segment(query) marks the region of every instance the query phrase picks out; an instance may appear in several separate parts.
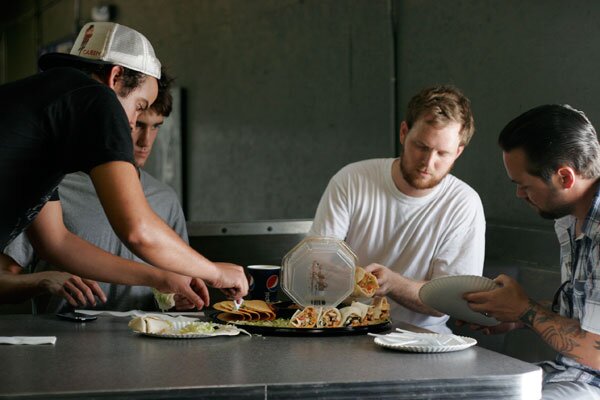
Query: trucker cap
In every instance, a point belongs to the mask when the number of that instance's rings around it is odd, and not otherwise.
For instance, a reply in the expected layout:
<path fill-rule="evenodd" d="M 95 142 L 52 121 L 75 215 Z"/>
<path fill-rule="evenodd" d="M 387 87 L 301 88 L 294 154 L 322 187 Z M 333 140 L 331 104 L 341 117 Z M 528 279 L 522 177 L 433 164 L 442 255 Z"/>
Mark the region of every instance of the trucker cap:
<path fill-rule="evenodd" d="M 38 63 L 41 70 L 62 66 L 75 66 L 79 64 L 112 64 L 121 66 L 161 79 L 161 63 L 156 57 L 152 46 L 145 36 L 135 30 L 120 24 L 108 22 L 92 22 L 84 25 L 79 34 L 69 54 L 59 53 L 48 53 L 41 56 Z"/>

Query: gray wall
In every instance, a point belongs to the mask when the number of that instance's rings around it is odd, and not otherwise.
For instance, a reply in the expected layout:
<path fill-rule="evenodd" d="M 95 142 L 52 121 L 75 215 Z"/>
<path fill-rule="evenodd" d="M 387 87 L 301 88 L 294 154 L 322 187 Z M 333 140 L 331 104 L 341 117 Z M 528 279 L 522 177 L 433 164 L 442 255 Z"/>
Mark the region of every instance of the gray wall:
<path fill-rule="evenodd" d="M 188 219 L 205 221 L 226 220 L 249 221 L 263 219 L 312 218 L 321 194 L 331 176 L 341 167 L 349 162 L 366 158 L 394 156 L 395 152 L 391 76 L 393 72 L 390 7 L 387 2 L 321 1 L 272 0 L 268 1 L 174 1 L 170 0 L 142 1 L 112 1 L 118 9 L 117 21 L 138 29 L 151 40 L 159 57 L 177 78 L 177 85 L 185 89 L 186 97 L 187 215 Z M 44 43 L 56 40 L 67 34 L 72 24 L 72 1 L 52 2 L 42 16 Z M 50 27 L 47 16 L 60 7 L 64 12 L 62 27 Z M 94 1 L 81 1 L 81 14 L 85 20 Z M 8 38 L 9 48 L 25 39 L 16 32 Z M 30 21 L 10 26 L 13 31 Z M 18 77 L 11 69 L 9 79 Z"/>
<path fill-rule="evenodd" d="M 505 175 L 496 141 L 498 133 L 507 122 L 522 112 L 537 105 L 548 103 L 567 103 L 586 112 L 593 122 L 600 123 L 600 115 L 596 95 L 600 87 L 600 82 L 596 79 L 600 56 L 600 24 L 596 21 L 600 11 L 600 3 L 596 1 L 565 2 L 552 0 L 536 1 L 455 1 L 443 2 L 416 0 L 402 2 L 399 20 L 400 31 L 399 54 L 400 104 L 405 104 L 412 92 L 430 82 L 453 82 L 462 88 L 472 100 L 476 119 L 477 131 L 471 146 L 457 165 L 456 173 L 472 185 L 481 195 L 488 219 L 514 224 L 539 225 L 541 220 L 514 196 L 514 188 Z"/>
<path fill-rule="evenodd" d="M 478 130 L 471 144 L 457 164 L 455 173 L 474 187 L 482 198 L 488 222 L 487 249 L 488 258 L 504 258 L 555 270 L 558 263 L 558 245 L 552 233 L 552 223 L 541 219 L 522 201 L 514 197 L 515 188 L 506 176 L 496 142 L 498 133 L 508 121 L 529 108 L 546 103 L 567 103 L 584 111 L 596 126 L 600 121 L 596 95 L 600 88 L 596 71 L 600 61 L 600 25 L 596 22 L 600 11 L 600 3 L 595 1 L 564 2 L 560 1 L 443 1 L 402 1 L 398 14 L 399 104 L 405 104 L 412 93 L 420 87 L 431 82 L 452 82 L 461 87 L 472 101 Z"/>
<path fill-rule="evenodd" d="M 587 112 L 593 123 L 600 120 L 594 97 L 600 87 L 595 71 L 600 57 L 599 1 L 566 2 L 557 0 L 534 1 L 320 0 L 178 0 L 113 0 L 119 11 L 117 21 L 141 30 L 152 41 L 159 56 L 178 78 L 178 85 L 186 89 L 188 219 L 204 221 L 311 218 L 327 180 L 341 165 L 360 159 L 395 155 L 396 118 L 401 119 L 407 100 L 424 85 L 449 82 L 458 85 L 472 99 L 478 131 L 457 165 L 454 173 L 472 185 L 482 197 L 490 229 L 510 235 L 511 229 L 538 230 L 551 234 L 551 223 L 542 220 L 513 195 L 515 189 L 506 177 L 496 143 L 498 131 L 514 116 L 540 103 L 568 103 Z M 0 77 L 7 82 L 34 72 L 35 44 L 55 41 L 72 31 L 75 1 L 42 1 L 41 20 L 36 26 L 32 1 L 21 1 L 18 7 L 2 0 L 6 12 L 3 17 Z M 494 240 L 492 253 L 512 258 L 511 248 L 502 240 Z M 86 20 L 95 1 L 81 0 L 81 17 Z M 526 239 L 510 243 L 522 248 L 515 253 L 528 255 Z M 393 13 L 398 38 L 395 50 L 390 22 Z M 546 266 L 546 258 L 531 254 L 532 261 Z M 397 103 L 392 90 L 394 72 L 397 76 Z M 555 251 L 556 241 L 548 240 L 547 247 Z"/>

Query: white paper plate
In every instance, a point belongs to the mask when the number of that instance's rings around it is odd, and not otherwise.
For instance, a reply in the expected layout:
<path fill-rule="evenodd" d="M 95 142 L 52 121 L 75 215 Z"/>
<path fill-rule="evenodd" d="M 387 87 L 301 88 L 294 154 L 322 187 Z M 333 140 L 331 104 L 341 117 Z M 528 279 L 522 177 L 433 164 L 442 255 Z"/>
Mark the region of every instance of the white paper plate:
<path fill-rule="evenodd" d="M 485 326 L 493 326 L 499 324 L 499 321 L 492 317 L 488 317 L 478 312 L 473 311 L 462 297 L 464 293 L 470 292 L 487 291 L 494 289 L 499 286 L 492 280 L 481 276 L 465 275 L 449 276 L 433 279 L 422 286 L 419 292 L 419 296 L 422 302 L 427 305 L 458 320 Z"/>
<path fill-rule="evenodd" d="M 186 334 L 182 334 L 174 332 L 154 333 L 147 333 L 137 332 L 146 336 L 165 338 L 178 339 L 188 339 L 209 338 L 219 336 L 233 336 L 237 335 L 241 332 L 239 329 L 235 331 L 225 331 L 219 330 L 216 332 L 210 334 L 192 333 Z"/>
<path fill-rule="evenodd" d="M 179 333 L 179 330 L 190 324 L 190 322 L 179 321 L 172 323 L 172 329 L 161 333 L 151 333 L 135 331 L 135 332 L 146 336 L 175 339 L 189 339 L 208 338 L 220 336 L 235 336 L 241 333 L 249 334 L 244 330 L 232 325 L 213 324 L 215 327 L 215 331 L 208 333 Z"/>
<path fill-rule="evenodd" d="M 378 345 L 387 348 L 401 351 L 425 353 L 433 353 L 459 351 L 474 346 L 478 342 L 474 339 L 469 337 L 454 335 L 450 335 L 446 334 L 442 335 L 434 333 L 422 333 L 421 335 L 425 338 L 449 337 L 451 336 L 456 339 L 447 344 L 435 344 L 427 343 L 429 344 L 407 343 L 406 344 L 400 343 L 396 343 L 392 340 L 388 340 L 383 337 L 375 337 L 374 342 Z"/>

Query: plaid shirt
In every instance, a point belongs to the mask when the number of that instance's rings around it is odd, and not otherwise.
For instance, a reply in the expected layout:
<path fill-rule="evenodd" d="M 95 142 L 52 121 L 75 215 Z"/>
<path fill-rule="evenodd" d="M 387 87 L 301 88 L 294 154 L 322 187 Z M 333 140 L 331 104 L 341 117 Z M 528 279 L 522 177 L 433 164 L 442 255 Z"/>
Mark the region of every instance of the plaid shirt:
<path fill-rule="evenodd" d="M 592 204 L 582 228 L 582 233 L 579 237 L 575 238 L 575 227 L 576 219 L 572 216 L 567 216 L 555 221 L 555 229 L 560 243 L 561 263 L 561 276 L 564 283 L 560 293 L 560 315 L 579 321 L 583 330 L 600 335 L 600 189 L 594 197 Z M 600 387 L 600 371 L 588 367 L 581 364 L 569 357 L 559 354 L 554 362 L 548 361 L 539 364 L 545 371 L 544 382 L 577 381 Z"/>

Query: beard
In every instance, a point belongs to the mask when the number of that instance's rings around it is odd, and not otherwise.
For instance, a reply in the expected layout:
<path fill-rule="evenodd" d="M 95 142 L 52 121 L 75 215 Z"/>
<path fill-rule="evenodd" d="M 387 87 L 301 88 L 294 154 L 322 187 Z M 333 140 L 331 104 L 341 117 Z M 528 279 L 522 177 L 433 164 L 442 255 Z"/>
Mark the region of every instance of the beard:
<path fill-rule="evenodd" d="M 404 157 L 400 157 L 400 171 L 404 179 L 409 185 L 415 189 L 421 190 L 430 189 L 438 185 L 448 174 L 451 171 L 454 164 L 444 173 L 440 177 L 432 176 L 427 178 L 423 178 L 420 174 L 418 170 L 410 169 L 405 163 Z"/>
<path fill-rule="evenodd" d="M 555 206 L 550 209 L 543 210 L 535 205 L 534 206 L 539 216 L 545 219 L 554 220 L 561 218 L 568 215 L 573 214 L 573 206 L 565 204 Z"/>

